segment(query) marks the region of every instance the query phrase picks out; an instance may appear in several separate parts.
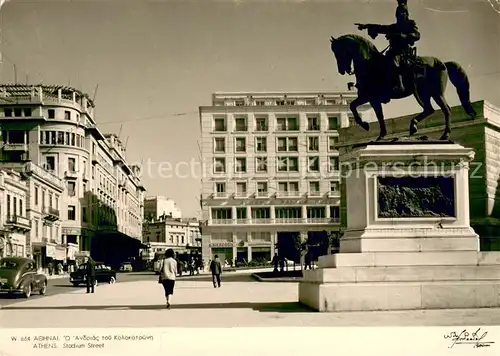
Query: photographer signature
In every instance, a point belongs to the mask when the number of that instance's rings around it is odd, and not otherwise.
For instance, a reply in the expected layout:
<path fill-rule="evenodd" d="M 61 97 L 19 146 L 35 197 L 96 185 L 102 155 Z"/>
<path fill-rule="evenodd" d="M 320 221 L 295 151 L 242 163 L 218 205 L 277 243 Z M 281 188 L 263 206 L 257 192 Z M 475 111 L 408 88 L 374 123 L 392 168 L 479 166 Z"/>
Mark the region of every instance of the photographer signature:
<path fill-rule="evenodd" d="M 473 345 L 473 348 L 488 347 L 495 343 L 494 341 L 482 341 L 487 336 L 488 332 L 486 331 L 482 331 L 480 327 L 477 330 L 471 333 L 465 329 L 458 333 L 454 331 L 444 335 L 444 339 L 451 339 L 452 342 L 449 348 L 453 348 L 456 345 L 465 344 L 469 344 Z"/>

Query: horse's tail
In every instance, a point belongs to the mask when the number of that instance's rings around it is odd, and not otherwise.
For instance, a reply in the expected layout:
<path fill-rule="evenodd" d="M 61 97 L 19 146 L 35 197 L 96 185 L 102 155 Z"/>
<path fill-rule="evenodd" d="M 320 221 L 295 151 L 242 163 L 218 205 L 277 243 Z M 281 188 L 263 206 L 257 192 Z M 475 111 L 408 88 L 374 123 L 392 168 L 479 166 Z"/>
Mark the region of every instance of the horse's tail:
<path fill-rule="evenodd" d="M 446 67 L 450 81 L 455 87 L 460 100 L 462 106 L 466 113 L 472 117 L 472 118 L 476 118 L 477 114 L 472 106 L 470 99 L 470 83 L 467 74 L 463 68 L 458 63 L 451 61 L 444 63 Z"/>

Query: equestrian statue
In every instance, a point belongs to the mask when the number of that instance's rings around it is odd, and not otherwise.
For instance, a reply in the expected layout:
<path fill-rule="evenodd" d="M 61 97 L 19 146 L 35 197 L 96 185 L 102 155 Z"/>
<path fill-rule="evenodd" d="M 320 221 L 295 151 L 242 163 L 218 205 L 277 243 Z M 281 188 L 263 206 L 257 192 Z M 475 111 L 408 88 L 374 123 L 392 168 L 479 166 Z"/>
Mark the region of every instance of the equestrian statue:
<path fill-rule="evenodd" d="M 357 109 L 361 105 L 370 103 L 375 112 L 380 128 L 380 133 L 376 141 L 383 139 L 387 133 L 383 112 L 382 105 L 388 103 L 393 99 L 401 99 L 413 95 L 424 111 L 410 121 L 410 136 L 415 134 L 418 129 L 417 124 L 429 116 L 435 111 L 432 106 L 431 99 L 435 101 L 442 111 L 445 119 L 445 128 L 440 140 L 448 140 L 451 132 L 450 123 L 451 110 L 444 97 L 448 77 L 456 89 L 462 106 L 471 119 L 476 119 L 476 114 L 470 101 L 470 86 L 468 77 L 464 69 L 456 62 L 444 62 L 434 57 L 421 57 L 416 55 L 415 42 L 420 41 L 420 34 L 416 22 L 410 19 L 406 0 L 398 0 L 398 5 L 396 11 L 396 23 L 388 25 L 370 24 L 356 24 L 359 30 L 367 30 L 369 36 L 374 39 L 380 34 L 384 34 L 389 42 L 389 48 L 380 53 L 373 43 L 361 36 L 353 34 L 345 35 L 337 38 L 331 37 L 331 49 L 335 56 L 337 62 L 338 70 L 341 75 L 355 74 L 358 97 L 349 104 L 357 124 L 368 132 L 369 124 L 361 119 Z"/>

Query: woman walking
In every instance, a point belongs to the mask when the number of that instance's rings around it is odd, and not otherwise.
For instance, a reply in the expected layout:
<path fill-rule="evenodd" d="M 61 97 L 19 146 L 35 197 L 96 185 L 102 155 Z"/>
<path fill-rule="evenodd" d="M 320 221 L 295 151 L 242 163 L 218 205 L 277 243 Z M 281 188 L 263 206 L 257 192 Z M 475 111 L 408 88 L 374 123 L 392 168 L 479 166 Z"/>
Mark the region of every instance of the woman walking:
<path fill-rule="evenodd" d="M 160 272 L 160 276 L 161 282 L 164 288 L 166 300 L 167 309 L 170 309 L 171 303 L 171 295 L 173 295 L 176 276 L 177 268 L 177 262 L 174 258 L 174 253 L 173 249 L 168 249 L 165 254 L 165 259 L 163 260 L 163 264 Z"/>

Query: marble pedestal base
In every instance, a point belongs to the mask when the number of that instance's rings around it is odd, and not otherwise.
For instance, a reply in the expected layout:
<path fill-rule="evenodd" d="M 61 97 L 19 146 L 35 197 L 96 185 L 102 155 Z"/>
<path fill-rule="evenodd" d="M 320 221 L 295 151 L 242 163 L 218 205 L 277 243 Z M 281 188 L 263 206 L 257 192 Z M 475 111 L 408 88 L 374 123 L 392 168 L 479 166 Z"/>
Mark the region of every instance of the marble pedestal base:
<path fill-rule="evenodd" d="M 361 253 L 324 256 L 320 259 L 320 269 L 304 271 L 304 277 L 299 286 L 299 301 L 321 312 L 430 309 L 460 308 L 500 307 L 500 252 L 452 251 L 448 252 L 421 252 Z"/>

